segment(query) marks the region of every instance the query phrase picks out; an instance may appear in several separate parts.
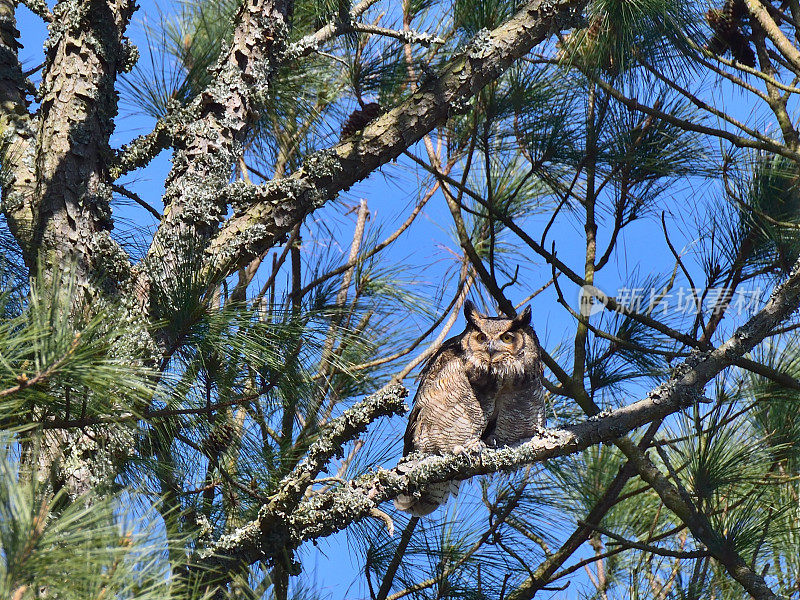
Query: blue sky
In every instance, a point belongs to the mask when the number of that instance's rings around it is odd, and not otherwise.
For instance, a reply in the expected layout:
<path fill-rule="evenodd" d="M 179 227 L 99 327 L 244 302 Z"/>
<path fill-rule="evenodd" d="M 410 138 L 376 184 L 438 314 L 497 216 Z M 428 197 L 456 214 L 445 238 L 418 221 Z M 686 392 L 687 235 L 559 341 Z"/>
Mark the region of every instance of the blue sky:
<path fill-rule="evenodd" d="M 456 247 L 451 236 L 451 219 L 443 198 L 438 194 L 427 206 L 423 215 L 414 225 L 387 253 L 387 259 L 407 264 L 409 274 L 420 282 L 437 285 Z M 340 198 L 340 203 L 355 204 L 362 198 L 367 198 L 373 214 L 373 222 L 383 225 L 384 235 L 405 218 L 410 207 L 416 203 L 424 176 L 405 161 L 391 166 L 355 186 Z M 673 264 L 662 234 L 658 215 L 629 225 L 623 232 L 619 244 L 619 262 L 602 272 L 596 284 L 612 296 L 636 269 L 642 274 L 670 272 Z M 318 549 L 308 546 L 304 551 L 309 555 L 316 552 L 316 567 L 313 561 L 306 562 L 306 574 L 333 597 L 343 597 L 361 565 L 351 553 L 342 533 L 321 542 Z M 554 291 L 550 288 L 533 302 L 533 324 L 544 347 L 551 349 L 574 332 L 575 323 L 571 316 L 557 304 Z M 558 240 L 558 256 L 579 273 L 583 271 L 584 251 L 584 229 L 575 218 L 564 217 L 556 222 L 549 239 Z M 163 183 L 170 166 L 169 155 L 165 151 L 146 168 L 135 172 L 121 182 L 159 209 Z M 25 46 L 21 53 L 26 69 L 42 62 L 42 42 L 47 32 L 41 21 L 21 5 L 18 11 L 18 24 Z M 111 145 L 118 146 L 151 129 L 155 120 L 138 112 L 123 100 Z M 673 215 L 676 221 L 698 215 L 707 203 L 709 188 L 700 186 L 695 190 L 686 188 L 676 191 L 672 202 L 664 206 L 668 216 Z M 353 215 L 344 215 L 340 207 L 325 207 L 310 218 L 325 220 L 340 235 L 340 239 L 310 241 L 305 251 L 313 252 L 312 243 L 340 244 L 342 254 L 346 253 L 353 227 Z M 519 300 L 538 288 L 552 277 L 550 270 L 543 262 L 531 266 L 526 273 L 527 280 L 512 294 L 512 299 Z M 155 221 L 147 212 L 136 206 L 119 204 L 114 206 L 114 217 L 121 227 L 130 222 L 142 227 L 153 227 Z M 139 22 L 143 17 L 152 21 L 160 15 L 157 5 L 148 0 L 141 2 L 129 35 L 142 50 L 146 42 Z M 577 308 L 577 288 L 564 280 L 563 285 L 566 296 Z M 693 241 L 675 229 L 674 240 L 680 248 Z M 536 217 L 529 220 L 527 227 L 539 233 L 545 221 Z M 354 597 L 366 595 L 359 582 L 350 592 Z M 394 432 L 399 436 L 404 426 L 402 419 L 395 419 Z M 553 595 L 558 598 L 576 598 L 573 590 Z M 735 100 L 726 90 L 716 92 L 720 99 Z M 601 229 L 600 238 L 603 248 L 608 239 L 608 232 Z M 749 108 L 741 106 L 742 114 L 748 119 Z M 452 331 L 458 332 L 462 326 L 459 322 Z"/>

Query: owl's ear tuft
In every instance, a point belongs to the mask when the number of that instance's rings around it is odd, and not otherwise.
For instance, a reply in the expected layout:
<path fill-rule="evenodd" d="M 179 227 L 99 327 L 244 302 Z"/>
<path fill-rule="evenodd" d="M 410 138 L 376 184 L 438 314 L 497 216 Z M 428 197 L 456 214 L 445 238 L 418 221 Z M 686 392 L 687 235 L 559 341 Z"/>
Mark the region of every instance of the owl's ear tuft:
<path fill-rule="evenodd" d="M 469 324 L 476 328 L 480 328 L 479 323 L 481 321 L 485 318 L 475 307 L 472 301 L 468 299 L 464 303 L 464 315 L 468 323 Z"/>
<path fill-rule="evenodd" d="M 514 318 L 514 322 L 515 326 L 520 327 L 525 327 L 530 325 L 531 319 L 531 309 L 529 304 L 521 313 Z"/>

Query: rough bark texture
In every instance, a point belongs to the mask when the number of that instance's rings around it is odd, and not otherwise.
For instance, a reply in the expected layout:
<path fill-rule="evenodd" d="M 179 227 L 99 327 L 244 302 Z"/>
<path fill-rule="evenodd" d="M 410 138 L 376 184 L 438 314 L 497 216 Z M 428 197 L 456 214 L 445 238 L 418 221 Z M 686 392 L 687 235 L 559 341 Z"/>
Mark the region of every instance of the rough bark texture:
<path fill-rule="evenodd" d="M 2 208 L 10 227 L 22 246 L 30 249 L 33 227 L 35 176 L 34 161 L 34 131 L 35 125 L 27 110 L 27 96 L 34 90 L 24 77 L 19 60 L 15 11 L 17 3 L 10 0 L 1 0 L 0 6 L 0 149 L 3 161 L 2 183 Z"/>
<path fill-rule="evenodd" d="M 482 30 L 459 57 L 454 58 L 440 74 L 425 80 L 411 97 L 368 125 L 363 131 L 330 148 L 307 157 L 302 168 L 287 178 L 260 186 L 231 185 L 224 191 L 236 210 L 234 217 L 227 221 L 209 248 L 212 271 L 233 271 L 270 247 L 305 216 L 383 165 L 394 159 L 438 125 L 465 108 L 478 91 L 501 74 L 517 59 L 554 32 L 575 24 L 578 12 L 587 4 L 585 0 L 536 0 L 526 4 L 514 17 L 493 31 Z"/>
<path fill-rule="evenodd" d="M 111 154 L 109 142 L 117 112 L 116 75 L 130 65 L 131 49 L 125 42 L 124 33 L 135 6 L 130 0 L 80 2 L 73 0 L 59 3 L 55 8 L 46 50 L 46 61 L 40 93 L 41 101 L 35 164 L 37 177 L 34 199 L 32 242 L 25 258 L 30 267 L 35 265 L 41 252 L 52 253 L 46 260 L 56 265 L 75 263 L 80 287 L 88 288 L 90 278 L 93 287 L 113 291 L 119 282 L 127 278 L 129 269 L 127 255 L 110 239 L 111 219 L 110 205 L 111 191 L 107 179 L 107 168 Z"/>
<path fill-rule="evenodd" d="M 135 53 L 123 35 L 136 5 L 131 0 L 87 1 L 67 0 L 56 5 L 49 27 L 50 35 L 45 46 L 46 58 L 39 94 L 40 106 L 35 119 L 27 115 L 25 97 L 29 89 L 14 61 L 17 54 L 3 51 L 0 90 L 4 104 L 3 121 L 9 172 L 3 182 L 3 209 L 12 232 L 20 243 L 26 264 L 34 274 L 39 267 L 46 277 L 75 278 L 77 294 L 71 299 L 77 317 L 84 309 L 84 300 L 120 293 L 119 284 L 129 278 L 129 257 L 111 238 L 110 188 L 107 184 L 107 168 L 111 154 L 109 142 L 117 112 L 116 75 L 131 66 Z M 55 487 L 65 487 L 71 496 L 83 494 L 95 486 L 108 484 L 116 476 L 115 457 L 129 452 L 131 440 L 120 427 L 91 431 L 53 431 L 42 434 L 37 473 L 40 479 L 50 479 Z M 1 22 L 9 27 L 2 31 L 3 47 L 13 51 L 13 3 L 3 3 L 0 8 L 9 19 Z"/>
<path fill-rule="evenodd" d="M 148 254 L 144 279 L 166 279 L 184 266 L 181 262 L 186 255 L 196 254 L 214 234 L 227 212 L 226 197 L 219 192 L 229 182 L 235 160 L 241 153 L 248 129 L 256 119 L 260 96 L 266 92 L 271 78 L 283 54 L 288 34 L 288 19 L 292 6 L 291 0 L 248 0 L 241 8 L 229 49 L 219 60 L 214 70 L 215 82 L 200 94 L 193 107 L 198 116 L 182 126 L 174 141 L 173 167 L 168 177 L 164 199 L 165 212 Z"/>

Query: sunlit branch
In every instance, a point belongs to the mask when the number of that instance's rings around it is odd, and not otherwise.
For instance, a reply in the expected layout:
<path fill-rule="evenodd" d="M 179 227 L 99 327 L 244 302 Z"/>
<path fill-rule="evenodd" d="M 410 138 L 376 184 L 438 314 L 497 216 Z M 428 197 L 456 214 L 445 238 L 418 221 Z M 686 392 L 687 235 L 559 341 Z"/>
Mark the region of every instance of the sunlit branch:
<path fill-rule="evenodd" d="M 134 170 L 146 166 L 163 150 L 169 147 L 175 137 L 180 135 L 185 123 L 189 122 L 197 117 L 196 110 L 192 105 L 188 107 L 176 107 L 165 116 L 159 119 L 151 132 L 139 136 L 118 150 L 109 168 L 109 176 L 112 181 L 116 180 Z"/>
<path fill-rule="evenodd" d="M 53 22 L 53 15 L 46 3 L 45 0 L 22 0 L 21 4 L 27 7 L 30 11 L 38 16 L 47 23 Z"/>
<path fill-rule="evenodd" d="M 751 15 L 756 19 L 780 53 L 790 64 L 792 69 L 796 74 L 800 74 L 800 50 L 789 41 L 769 14 L 767 10 L 759 0 L 744 0 Z"/>
<path fill-rule="evenodd" d="M 424 81 L 410 97 L 370 123 L 356 135 L 347 137 L 334 147 L 309 155 L 301 168 L 290 176 L 266 185 L 256 194 L 243 195 L 240 205 L 247 207 L 226 222 L 209 247 L 210 271 L 230 271 L 272 245 L 290 224 L 297 222 L 336 195 L 367 176 L 379 167 L 395 158 L 451 115 L 454 107 L 472 98 L 477 91 L 495 78 L 535 44 L 548 37 L 554 28 L 564 27 L 573 20 L 574 11 L 583 7 L 583 0 L 562 0 L 552 3 L 533 0 L 502 25 L 482 38 L 480 52 L 475 51 L 474 44 L 468 44 L 464 52 L 452 59 L 440 73 Z"/>

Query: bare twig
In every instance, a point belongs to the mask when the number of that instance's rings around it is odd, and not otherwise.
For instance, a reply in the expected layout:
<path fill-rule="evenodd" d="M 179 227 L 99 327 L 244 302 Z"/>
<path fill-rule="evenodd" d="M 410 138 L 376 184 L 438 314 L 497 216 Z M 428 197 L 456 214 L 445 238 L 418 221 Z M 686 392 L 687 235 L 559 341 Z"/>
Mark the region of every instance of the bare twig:
<path fill-rule="evenodd" d="M 679 551 L 658 547 L 647 543 L 626 539 L 626 538 L 598 525 L 589 526 L 596 531 L 616 541 L 626 548 L 634 548 L 647 552 L 663 556 L 690 559 L 705 557 L 710 555 L 709 550 L 685 551 Z M 587 525 L 583 522 L 579 521 L 579 525 Z"/>

